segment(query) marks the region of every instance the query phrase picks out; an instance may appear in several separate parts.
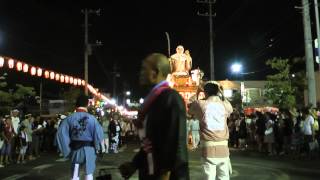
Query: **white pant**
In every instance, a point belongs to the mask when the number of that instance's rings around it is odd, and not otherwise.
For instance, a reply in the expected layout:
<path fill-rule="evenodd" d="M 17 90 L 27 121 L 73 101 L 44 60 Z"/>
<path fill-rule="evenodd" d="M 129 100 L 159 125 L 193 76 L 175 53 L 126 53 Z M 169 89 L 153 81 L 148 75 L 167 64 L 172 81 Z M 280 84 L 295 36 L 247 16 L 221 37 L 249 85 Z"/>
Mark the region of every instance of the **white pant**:
<path fill-rule="evenodd" d="M 193 148 L 197 148 L 199 144 L 200 140 L 200 138 L 199 131 L 192 131 L 192 138 Z"/>
<path fill-rule="evenodd" d="M 202 165 L 204 172 L 205 176 L 205 180 L 229 180 L 230 178 L 230 174 L 232 173 L 232 169 L 231 164 L 229 157 L 225 158 L 202 158 Z"/>
<path fill-rule="evenodd" d="M 101 145 L 102 147 L 102 152 L 104 153 L 108 153 L 109 151 L 109 138 L 104 138 L 104 139 Z"/>
<path fill-rule="evenodd" d="M 80 164 L 75 164 L 74 167 L 73 178 L 72 176 L 71 180 L 80 180 L 79 176 L 79 172 Z M 93 180 L 93 175 L 91 174 L 89 174 L 85 176 L 85 180 Z"/>

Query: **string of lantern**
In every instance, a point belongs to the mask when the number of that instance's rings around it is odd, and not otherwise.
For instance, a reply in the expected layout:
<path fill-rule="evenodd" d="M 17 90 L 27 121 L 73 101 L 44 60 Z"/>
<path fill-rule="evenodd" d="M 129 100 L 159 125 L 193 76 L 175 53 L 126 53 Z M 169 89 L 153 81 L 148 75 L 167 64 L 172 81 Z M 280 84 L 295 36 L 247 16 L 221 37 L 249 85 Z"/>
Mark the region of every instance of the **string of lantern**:
<path fill-rule="evenodd" d="M 10 69 L 25 73 L 30 73 L 31 76 L 36 76 L 51 80 L 65 84 L 70 84 L 70 85 L 87 87 L 90 93 L 94 95 L 96 99 L 104 101 L 106 103 L 111 105 L 121 113 L 127 113 L 128 111 L 124 108 L 121 106 L 117 105 L 115 101 L 110 99 L 104 95 L 100 93 L 98 89 L 93 87 L 92 85 L 86 83 L 85 80 L 72 76 L 60 73 L 54 71 L 31 65 L 22 61 L 8 57 L 2 56 L 0 56 L 0 68 L 8 67 Z M 138 112 L 133 112 L 136 113 Z"/>
<path fill-rule="evenodd" d="M 85 86 L 86 82 L 82 79 L 67 75 L 55 72 L 55 71 L 44 69 L 43 68 L 31 65 L 22 61 L 11 58 L 4 57 L 0 57 L 0 68 L 7 66 L 10 69 L 14 69 L 19 72 L 28 73 L 30 73 L 31 76 L 35 76 L 42 77 L 46 79 L 54 80 L 61 83 L 70 84 L 76 86 Z"/>
<path fill-rule="evenodd" d="M 28 73 L 32 76 L 36 76 L 51 80 L 53 80 L 64 84 L 68 84 L 76 86 L 87 86 L 89 92 L 93 94 L 97 99 L 101 99 L 108 103 L 109 103 L 116 106 L 116 108 L 118 107 L 114 102 L 102 94 L 95 88 L 91 85 L 86 83 L 85 80 L 72 76 L 60 73 L 54 71 L 31 65 L 22 61 L 8 57 L 0 56 L 0 68 L 6 67 L 6 66 L 10 69 L 14 69 L 19 72 Z"/>

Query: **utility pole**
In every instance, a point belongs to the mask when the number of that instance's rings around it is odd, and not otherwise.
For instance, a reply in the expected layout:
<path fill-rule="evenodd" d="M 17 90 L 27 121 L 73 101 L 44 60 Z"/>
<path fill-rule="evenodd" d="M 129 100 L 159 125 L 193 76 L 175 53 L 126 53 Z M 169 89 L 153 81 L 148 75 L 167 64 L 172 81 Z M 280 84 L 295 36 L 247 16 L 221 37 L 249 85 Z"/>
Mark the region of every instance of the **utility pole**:
<path fill-rule="evenodd" d="M 88 95 L 88 87 L 87 85 L 89 84 L 88 69 L 88 59 L 90 54 L 91 56 L 92 52 L 92 46 L 100 46 L 103 44 L 99 41 L 95 41 L 97 42 L 95 44 L 91 44 L 89 43 L 88 32 L 88 25 L 89 27 L 88 18 L 89 14 L 93 14 L 93 13 L 99 16 L 100 16 L 100 9 L 96 10 L 91 10 L 86 9 L 82 10 L 82 12 L 84 15 L 84 79 L 86 83 L 85 88 L 85 94 Z"/>
<path fill-rule="evenodd" d="M 88 41 L 88 11 L 86 8 L 84 11 L 85 21 L 84 28 L 85 26 L 84 45 L 84 72 L 85 76 L 84 78 L 86 83 L 85 88 L 85 94 L 88 95 L 88 85 L 87 87 L 89 79 L 88 78 L 88 57 L 90 53 L 89 54 L 89 49 L 90 47 Z"/>
<path fill-rule="evenodd" d="M 42 81 L 41 79 L 40 86 L 40 90 L 39 97 L 40 95 L 39 100 L 39 109 L 40 113 L 39 111 L 40 117 L 42 114 L 42 102 L 43 90 L 43 86 Z"/>
<path fill-rule="evenodd" d="M 316 21 L 316 25 L 317 39 L 317 43 L 318 45 L 317 50 L 318 54 L 317 54 L 320 60 L 320 24 L 319 20 L 320 22 L 319 15 L 319 7 L 318 0 L 314 0 L 315 15 L 316 17 L 315 16 Z M 317 62 L 319 66 L 319 73 L 320 71 L 320 62 Z"/>
<path fill-rule="evenodd" d="M 168 32 L 165 32 L 167 40 L 168 54 L 169 59 L 171 54 L 170 51 L 171 50 L 170 43 L 170 37 Z"/>
<path fill-rule="evenodd" d="M 198 15 L 201 16 L 205 16 L 209 18 L 209 37 L 210 45 L 209 49 L 210 57 L 210 79 L 213 80 L 215 79 L 214 67 L 214 47 L 213 40 L 214 42 L 213 25 L 213 20 L 211 19 L 217 15 L 212 13 L 214 12 L 212 10 L 214 3 L 215 5 L 216 0 L 197 0 L 197 3 L 201 3 L 208 4 L 208 13 L 204 13 L 204 14 L 198 12 Z"/>
<path fill-rule="evenodd" d="M 112 95 L 116 100 L 117 101 L 118 101 L 117 94 L 117 78 L 121 76 L 120 75 L 118 71 L 117 72 L 117 67 L 116 62 L 113 67 L 113 73 L 112 71 L 113 77 L 113 91 Z"/>
<path fill-rule="evenodd" d="M 315 80 L 314 65 L 313 48 L 312 44 L 311 23 L 310 21 L 309 0 L 302 0 L 303 16 L 304 33 L 305 47 L 306 67 L 307 74 L 308 92 L 308 103 L 313 105 L 311 106 L 315 107 L 316 105 L 316 93 Z"/>

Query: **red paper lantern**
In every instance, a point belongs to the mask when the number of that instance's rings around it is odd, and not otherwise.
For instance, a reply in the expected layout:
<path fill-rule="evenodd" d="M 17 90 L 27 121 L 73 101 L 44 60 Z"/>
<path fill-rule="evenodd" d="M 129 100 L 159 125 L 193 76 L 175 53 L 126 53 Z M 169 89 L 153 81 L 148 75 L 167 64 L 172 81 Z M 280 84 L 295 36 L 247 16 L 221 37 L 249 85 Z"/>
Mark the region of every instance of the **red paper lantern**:
<path fill-rule="evenodd" d="M 77 80 L 78 83 L 77 83 L 80 87 L 81 85 L 81 79 L 77 79 Z"/>
<path fill-rule="evenodd" d="M 60 78 L 60 82 L 63 83 L 64 83 L 65 79 L 64 75 L 61 75 Z"/>
<path fill-rule="evenodd" d="M 82 86 L 85 86 L 86 84 L 84 80 L 82 80 Z"/>
<path fill-rule="evenodd" d="M 0 57 L 0 67 L 3 67 L 4 65 L 4 58 L 2 57 Z"/>
<path fill-rule="evenodd" d="M 29 68 L 28 64 L 24 64 L 23 67 L 23 72 L 27 73 L 29 69 Z"/>
<path fill-rule="evenodd" d="M 56 74 L 55 76 L 55 80 L 58 81 L 60 80 L 60 74 Z"/>
<path fill-rule="evenodd" d="M 50 76 L 50 75 L 49 71 L 45 71 L 44 75 L 46 79 L 47 77 L 47 80 Z"/>
<path fill-rule="evenodd" d="M 39 68 L 37 70 L 37 76 L 41 77 L 42 75 L 42 70 L 43 69 Z"/>
<path fill-rule="evenodd" d="M 73 85 L 74 84 L 76 86 L 77 86 L 77 82 L 78 82 L 76 78 L 75 77 Z"/>
<path fill-rule="evenodd" d="M 69 76 L 65 76 L 65 83 L 69 83 Z"/>
<path fill-rule="evenodd" d="M 70 84 L 73 84 L 74 79 L 75 78 L 71 77 L 69 79 Z"/>
<path fill-rule="evenodd" d="M 50 79 L 55 79 L 55 73 L 54 72 L 50 72 Z"/>
<path fill-rule="evenodd" d="M 14 68 L 14 60 L 13 59 L 9 59 L 8 64 L 8 65 L 10 69 Z"/>
<path fill-rule="evenodd" d="M 23 67 L 21 62 L 17 62 L 16 67 L 17 71 L 22 71 L 22 67 Z"/>
<path fill-rule="evenodd" d="M 36 75 L 37 70 L 35 69 L 37 68 L 33 67 L 31 69 L 31 74 L 32 76 Z"/>

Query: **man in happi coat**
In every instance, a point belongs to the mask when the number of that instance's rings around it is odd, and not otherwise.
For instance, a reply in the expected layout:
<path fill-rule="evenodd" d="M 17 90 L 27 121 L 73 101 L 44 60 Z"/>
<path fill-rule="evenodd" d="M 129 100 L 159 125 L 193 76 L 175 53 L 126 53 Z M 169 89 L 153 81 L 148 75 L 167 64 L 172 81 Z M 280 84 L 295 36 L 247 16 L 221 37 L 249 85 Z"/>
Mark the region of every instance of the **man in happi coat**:
<path fill-rule="evenodd" d="M 139 111 L 138 120 L 135 121 L 135 125 L 137 126 L 141 143 L 141 147 L 140 152 L 136 154 L 132 161 L 124 164 L 119 168 L 123 177 L 128 178 L 137 170 L 139 170 L 139 180 L 189 180 L 188 159 L 186 136 L 186 111 L 184 101 L 177 91 L 170 88 L 166 78 L 170 71 L 170 67 L 169 62 L 166 56 L 158 53 L 155 53 L 150 55 L 143 61 L 140 76 L 140 84 L 150 90 L 148 95 Z"/>
<path fill-rule="evenodd" d="M 88 103 L 88 96 L 80 95 L 77 100 L 76 105 L 77 107 L 75 112 L 62 121 L 58 130 L 57 137 L 58 145 L 60 150 L 63 154 L 65 158 L 70 158 L 72 165 L 72 180 L 79 180 L 79 168 L 84 165 L 85 173 L 85 180 L 93 180 L 93 175 L 95 168 L 96 152 L 100 149 L 100 145 L 103 140 L 103 130 L 101 126 L 95 117 L 88 113 L 87 107 Z"/>

